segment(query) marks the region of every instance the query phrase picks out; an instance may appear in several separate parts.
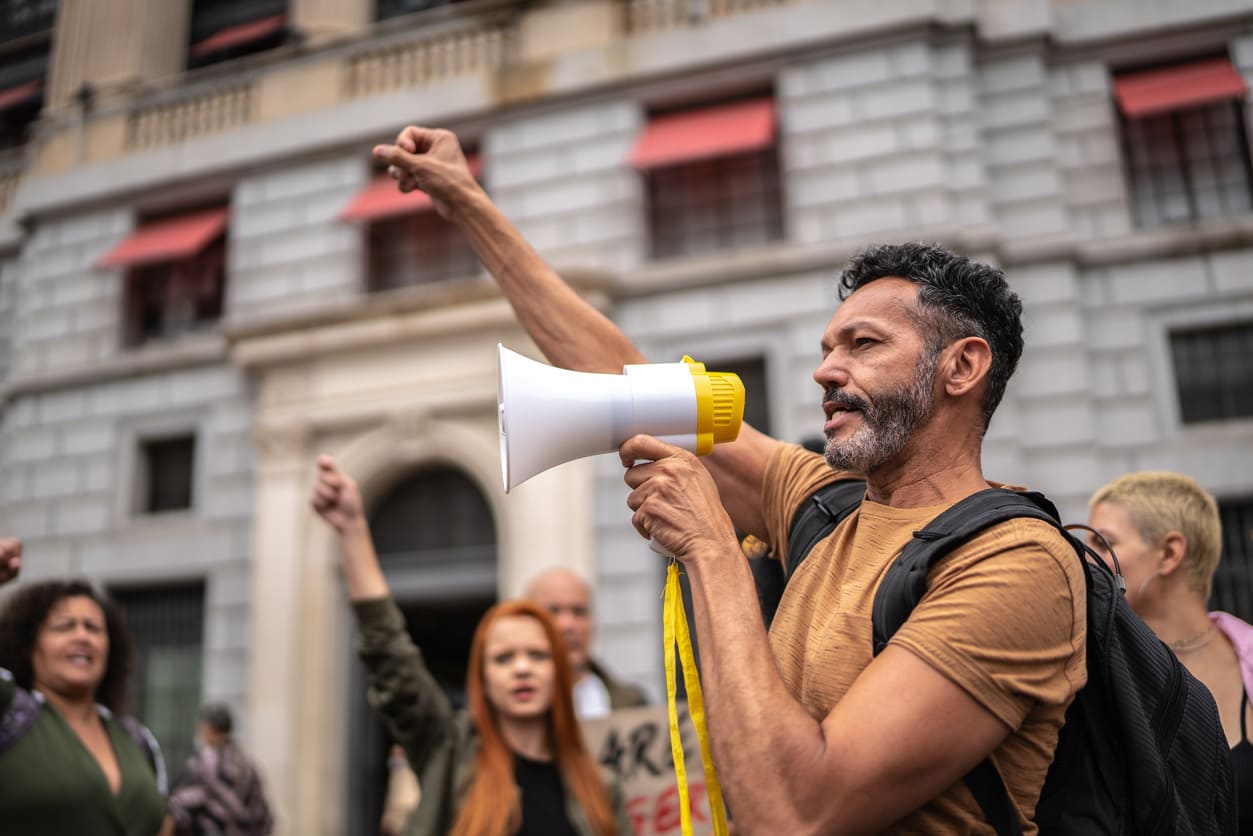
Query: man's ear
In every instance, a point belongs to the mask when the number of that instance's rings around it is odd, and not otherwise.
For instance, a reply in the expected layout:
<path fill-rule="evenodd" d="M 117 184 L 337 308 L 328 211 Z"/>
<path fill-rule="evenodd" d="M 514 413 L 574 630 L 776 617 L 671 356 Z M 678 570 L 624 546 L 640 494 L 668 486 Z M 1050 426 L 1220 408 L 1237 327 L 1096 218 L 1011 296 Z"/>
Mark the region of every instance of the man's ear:
<path fill-rule="evenodd" d="M 983 382 L 989 376 L 992 360 L 991 348 L 985 340 L 979 337 L 970 336 L 955 341 L 945 350 L 942 368 L 945 370 L 945 392 L 952 397 L 964 396 Z"/>
<path fill-rule="evenodd" d="M 1163 555 L 1159 570 L 1164 577 L 1171 574 L 1182 566 L 1187 550 L 1187 540 L 1180 532 L 1170 531 L 1165 535 L 1160 544 Z"/>

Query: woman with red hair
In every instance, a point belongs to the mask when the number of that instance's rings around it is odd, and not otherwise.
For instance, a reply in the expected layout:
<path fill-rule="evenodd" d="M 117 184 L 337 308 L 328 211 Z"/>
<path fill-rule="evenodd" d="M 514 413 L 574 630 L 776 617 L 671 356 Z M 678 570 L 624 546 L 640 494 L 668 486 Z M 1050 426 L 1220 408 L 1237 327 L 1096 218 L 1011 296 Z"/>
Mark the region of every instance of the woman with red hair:
<path fill-rule="evenodd" d="M 402 745 L 419 778 L 422 797 L 404 833 L 437 836 L 630 836 L 620 795 L 608 791 L 601 772 L 587 751 L 573 710 L 572 679 L 563 642 L 548 612 L 528 601 L 508 601 L 491 608 L 479 623 L 472 644 L 467 671 L 468 711 L 454 712 L 405 631 L 403 616 L 392 599 L 375 553 L 356 484 L 327 455 L 318 459 L 318 478 L 313 488 L 312 506 L 338 533 L 345 582 L 360 629 L 360 655 L 368 670 L 370 702 L 385 720 L 394 739 Z"/>

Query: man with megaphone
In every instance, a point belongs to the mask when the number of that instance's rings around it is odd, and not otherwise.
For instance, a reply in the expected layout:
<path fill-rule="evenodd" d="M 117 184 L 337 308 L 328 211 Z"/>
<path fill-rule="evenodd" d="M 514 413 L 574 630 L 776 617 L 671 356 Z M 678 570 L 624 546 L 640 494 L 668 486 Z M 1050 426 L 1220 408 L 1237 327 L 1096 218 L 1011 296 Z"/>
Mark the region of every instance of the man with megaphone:
<path fill-rule="evenodd" d="M 899 549 L 939 512 L 989 485 L 981 471 L 981 438 L 1022 350 L 1021 305 L 1000 272 L 929 244 L 875 247 L 854 258 L 840 280 L 842 300 L 822 335 L 816 372 L 825 420 L 826 458 L 745 428 L 705 459 L 649 436 L 634 436 L 620 447 L 635 528 L 681 561 L 691 581 L 710 735 L 729 810 L 741 834 L 991 832 L 961 778 L 989 756 L 1004 780 L 1017 821 L 1027 833 L 1066 709 L 1084 679 L 1085 581 L 1073 551 L 1047 524 L 1023 519 L 996 525 L 951 552 L 931 574 L 928 591 L 882 653 L 872 655 L 870 614 L 874 591 Z M 562 368 L 611 374 L 646 361 L 631 340 L 562 280 L 506 220 L 473 178 L 453 133 L 410 126 L 391 144 L 374 148 L 403 191 L 423 189 L 443 216 L 461 227 L 547 360 Z M 774 554 L 785 554 L 789 521 L 817 486 L 851 474 L 865 476 L 867 497 L 858 510 L 815 547 L 792 578 L 767 636 L 736 527 L 770 543 Z"/>

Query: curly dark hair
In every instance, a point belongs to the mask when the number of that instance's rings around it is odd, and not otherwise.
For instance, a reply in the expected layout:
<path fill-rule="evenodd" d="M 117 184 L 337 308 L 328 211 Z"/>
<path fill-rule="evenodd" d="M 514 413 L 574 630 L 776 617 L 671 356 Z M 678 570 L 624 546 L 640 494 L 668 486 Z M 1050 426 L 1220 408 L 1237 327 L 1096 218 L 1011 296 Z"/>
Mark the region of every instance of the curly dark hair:
<path fill-rule="evenodd" d="M 8 600 L 0 616 L 0 666 L 8 669 L 19 686 L 29 690 L 33 685 L 32 657 L 38 633 L 54 606 L 64 599 L 75 597 L 88 597 L 101 607 L 105 617 L 109 646 L 104 676 L 95 693 L 95 700 L 117 714 L 127 709 L 128 684 L 133 662 L 132 641 L 120 609 L 115 602 L 94 585 L 84 579 L 45 581 L 20 588 Z"/>
<path fill-rule="evenodd" d="M 980 337 L 990 345 L 992 361 L 983 407 L 985 431 L 1003 395 L 1023 350 L 1022 303 L 1010 288 L 1002 270 L 972 261 L 937 244 L 909 242 L 901 244 L 874 246 L 854 257 L 842 274 L 839 284 L 839 295 L 842 300 L 874 280 L 882 278 L 902 278 L 919 285 L 920 315 L 915 323 L 927 341 L 928 350 L 936 353 L 955 340 L 970 336 Z"/>

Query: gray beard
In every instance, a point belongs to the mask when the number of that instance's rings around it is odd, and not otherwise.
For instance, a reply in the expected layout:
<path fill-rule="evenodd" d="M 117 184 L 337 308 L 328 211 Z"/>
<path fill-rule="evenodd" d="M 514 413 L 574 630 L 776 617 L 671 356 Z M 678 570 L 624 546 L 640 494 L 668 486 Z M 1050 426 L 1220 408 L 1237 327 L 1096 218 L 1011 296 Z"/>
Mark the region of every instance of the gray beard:
<path fill-rule="evenodd" d="M 939 357 L 926 352 L 912 383 L 877 394 L 873 402 L 829 388 L 824 394 L 824 400 L 859 410 L 862 416 L 862 424 L 847 440 L 840 442 L 828 434 L 824 452 L 827 463 L 833 468 L 867 475 L 898 456 L 906 447 L 916 430 L 932 413 L 934 406 L 934 381 Z"/>

